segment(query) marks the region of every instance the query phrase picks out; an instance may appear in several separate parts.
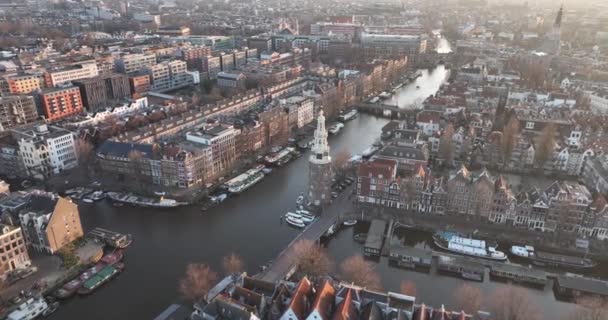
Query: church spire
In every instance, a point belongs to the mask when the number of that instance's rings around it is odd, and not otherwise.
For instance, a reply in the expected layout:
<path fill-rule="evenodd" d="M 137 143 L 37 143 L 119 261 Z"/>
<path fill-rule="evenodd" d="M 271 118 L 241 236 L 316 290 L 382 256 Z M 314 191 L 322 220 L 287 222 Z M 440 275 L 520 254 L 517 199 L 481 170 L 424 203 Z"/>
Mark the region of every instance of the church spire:
<path fill-rule="evenodd" d="M 561 27 L 562 20 L 563 14 L 563 3 L 560 7 L 560 8 L 556 17 L 555 24 L 554 22 L 554 27 L 558 28 Z"/>
<path fill-rule="evenodd" d="M 328 134 L 325 125 L 325 118 L 322 110 L 318 116 L 317 123 L 317 127 L 314 133 L 314 144 L 311 149 L 312 151 L 311 160 L 318 163 L 323 162 L 331 162 L 331 158 L 329 156 L 329 147 L 327 139 Z"/>

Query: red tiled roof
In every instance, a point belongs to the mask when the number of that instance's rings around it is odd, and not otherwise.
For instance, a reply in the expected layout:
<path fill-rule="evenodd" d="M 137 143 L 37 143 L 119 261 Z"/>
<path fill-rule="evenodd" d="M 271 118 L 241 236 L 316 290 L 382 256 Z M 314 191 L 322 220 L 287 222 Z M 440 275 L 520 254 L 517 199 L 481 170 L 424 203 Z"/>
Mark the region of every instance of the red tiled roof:
<path fill-rule="evenodd" d="M 356 319 L 356 310 L 352 302 L 352 289 L 349 288 L 345 297 L 338 308 L 334 313 L 332 320 L 347 320 Z"/>
<path fill-rule="evenodd" d="M 322 286 L 317 295 L 313 304 L 313 307 L 311 312 L 316 310 L 322 317 L 324 319 L 329 319 L 335 294 L 335 288 L 327 280 L 323 282 Z"/>
<path fill-rule="evenodd" d="M 289 305 L 288 310 L 290 309 L 297 316 L 299 320 L 304 320 L 307 313 L 307 302 L 309 294 L 311 290 L 312 286 L 311 282 L 305 276 L 299 283 L 295 290 Z"/>
<path fill-rule="evenodd" d="M 440 114 L 439 112 L 427 111 L 423 111 L 417 114 L 417 122 L 428 123 L 439 123 L 440 119 Z"/>

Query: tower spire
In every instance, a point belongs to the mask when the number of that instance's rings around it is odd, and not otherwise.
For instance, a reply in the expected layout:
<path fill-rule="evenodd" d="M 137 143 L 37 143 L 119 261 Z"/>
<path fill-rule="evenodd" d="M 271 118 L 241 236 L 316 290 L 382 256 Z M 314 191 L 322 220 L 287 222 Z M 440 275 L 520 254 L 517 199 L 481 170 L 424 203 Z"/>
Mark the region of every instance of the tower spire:
<path fill-rule="evenodd" d="M 557 28 L 561 27 L 562 20 L 563 16 L 563 4 L 562 4 L 557 14 L 556 19 L 554 23 L 554 27 L 558 27 Z"/>

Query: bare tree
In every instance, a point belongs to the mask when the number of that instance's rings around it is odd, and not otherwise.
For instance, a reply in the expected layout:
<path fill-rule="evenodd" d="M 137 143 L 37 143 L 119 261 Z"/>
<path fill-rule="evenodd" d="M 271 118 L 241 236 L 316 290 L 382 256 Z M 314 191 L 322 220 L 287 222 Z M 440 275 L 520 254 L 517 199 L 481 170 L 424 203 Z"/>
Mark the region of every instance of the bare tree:
<path fill-rule="evenodd" d="M 489 310 L 495 320 L 539 320 L 542 318 L 541 313 L 541 309 L 536 307 L 532 302 L 532 300 L 528 293 L 524 289 L 515 287 L 508 285 L 509 286 L 502 287 L 496 290 L 490 295 L 488 305 Z"/>
<path fill-rule="evenodd" d="M 235 253 L 231 253 L 230 255 L 223 257 L 222 261 L 222 265 L 224 270 L 227 274 L 236 274 L 244 271 L 244 263 L 242 259 L 237 255 Z"/>
<path fill-rule="evenodd" d="M 293 251 L 294 255 L 294 259 L 293 263 L 297 264 L 299 272 L 311 276 L 320 276 L 328 274 L 333 268 L 333 262 L 324 248 L 309 240 L 300 240 L 294 244 Z"/>
<path fill-rule="evenodd" d="M 334 170 L 334 171 L 337 175 L 342 176 L 345 174 L 348 169 L 349 165 L 349 160 L 351 157 L 351 153 L 345 150 L 339 150 L 332 158 L 332 162 Z"/>
<path fill-rule="evenodd" d="M 444 162 L 448 166 L 452 166 L 454 157 L 454 145 L 453 141 L 454 129 L 452 123 L 448 124 L 440 138 L 439 152 L 439 156 Z"/>
<path fill-rule="evenodd" d="M 535 161 L 538 167 L 542 169 L 545 164 L 552 156 L 554 149 L 555 144 L 555 140 L 556 128 L 554 124 L 548 124 L 542 131 L 540 137 L 539 136 L 535 156 Z"/>
<path fill-rule="evenodd" d="M 204 264 L 193 264 L 195 263 L 187 265 L 185 276 L 180 280 L 179 287 L 180 293 L 187 299 L 194 302 L 200 301 L 201 299 L 205 299 L 205 296 L 214 285 L 217 280 L 217 274 L 208 266 Z"/>
<path fill-rule="evenodd" d="M 78 156 L 79 162 L 82 165 L 87 166 L 90 162 L 92 160 L 93 150 L 94 148 L 91 142 L 90 142 L 84 138 L 81 137 L 76 140 L 75 143 L 76 152 Z"/>
<path fill-rule="evenodd" d="M 516 143 L 519 132 L 519 122 L 516 117 L 511 117 L 511 118 L 503 130 L 502 141 L 503 165 L 506 165 L 509 161 Z"/>
<path fill-rule="evenodd" d="M 417 290 L 416 284 L 414 282 L 410 281 L 402 281 L 400 287 L 400 292 L 403 294 L 411 296 L 416 296 Z"/>
<path fill-rule="evenodd" d="M 473 286 L 467 283 L 464 283 L 458 287 L 454 293 L 454 300 L 458 311 L 464 311 L 468 313 L 473 313 L 479 310 L 482 304 L 483 298 L 483 293 L 479 287 Z"/>
<path fill-rule="evenodd" d="M 128 153 L 128 158 L 130 162 L 131 168 L 133 173 L 133 177 L 136 184 L 141 190 L 142 186 L 142 179 L 141 166 L 141 162 L 143 158 L 143 154 L 139 151 L 137 150 L 133 150 Z"/>
<path fill-rule="evenodd" d="M 381 290 L 382 287 L 379 275 L 374 269 L 372 263 L 365 261 L 363 257 L 359 255 L 354 255 L 343 261 L 340 265 L 341 276 L 346 281 L 375 290 Z"/>

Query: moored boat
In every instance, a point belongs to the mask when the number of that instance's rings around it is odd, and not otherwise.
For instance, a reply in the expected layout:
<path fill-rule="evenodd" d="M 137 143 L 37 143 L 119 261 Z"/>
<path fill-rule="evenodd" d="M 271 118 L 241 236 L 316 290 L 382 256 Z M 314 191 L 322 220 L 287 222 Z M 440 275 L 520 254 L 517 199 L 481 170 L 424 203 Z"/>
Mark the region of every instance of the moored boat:
<path fill-rule="evenodd" d="M 280 166 L 288 162 L 291 158 L 292 154 L 295 150 L 295 149 L 291 147 L 287 147 L 285 148 L 280 150 L 272 153 L 271 154 L 264 157 L 264 160 L 267 165 L 272 166 Z"/>
<path fill-rule="evenodd" d="M 287 216 L 285 220 L 290 225 L 299 228 L 304 228 L 306 225 L 303 221 L 302 219 L 294 218 L 290 216 Z"/>
<path fill-rule="evenodd" d="M 123 270 L 124 266 L 122 263 L 118 263 L 113 266 L 107 266 L 105 267 L 92 277 L 85 281 L 82 286 L 77 290 L 78 294 L 83 295 L 89 294 L 93 291 L 109 281 Z"/>
<path fill-rule="evenodd" d="M 338 120 L 343 122 L 352 120 L 358 117 L 359 115 L 358 111 L 353 109 L 353 110 L 339 116 L 338 115 Z"/>
<path fill-rule="evenodd" d="M 43 311 L 42 316 L 45 317 L 49 316 L 50 315 L 56 311 L 59 307 L 59 302 L 54 302 L 50 304 L 49 304 L 47 308 Z"/>
<path fill-rule="evenodd" d="M 83 282 L 80 278 L 76 277 L 78 278 L 73 279 L 65 284 L 60 288 L 56 290 L 53 294 L 53 296 L 59 299 L 66 299 L 72 296 L 81 286 Z"/>
<path fill-rule="evenodd" d="M 228 182 L 229 188 L 228 186 L 228 191 L 234 194 L 241 193 L 260 181 L 264 178 L 264 174 L 261 169 L 253 168 L 238 176 Z"/>
<path fill-rule="evenodd" d="M 343 225 L 348 226 L 352 226 L 356 224 L 357 222 L 357 220 L 347 220 L 343 222 Z"/>
<path fill-rule="evenodd" d="M 496 246 L 488 244 L 486 241 L 463 237 L 451 232 L 437 232 L 433 237 L 434 243 L 441 249 L 462 255 L 497 261 L 504 261 L 508 258 L 503 252 L 496 250 Z"/>
<path fill-rule="evenodd" d="M 110 199 L 116 202 L 125 203 L 144 207 L 165 208 L 175 207 L 179 206 L 187 204 L 186 203 L 177 201 L 173 199 L 171 199 L 160 197 L 160 199 L 143 197 L 128 193 L 127 194 L 115 192 L 108 192 L 107 195 Z"/>
<path fill-rule="evenodd" d="M 298 220 L 301 220 L 304 224 L 308 224 L 314 221 L 314 217 L 308 215 L 304 215 L 291 212 L 287 212 L 285 215 L 286 218 L 290 218 Z"/>
<path fill-rule="evenodd" d="M 6 320 L 29 320 L 34 319 L 40 316 L 48 307 L 47 302 L 42 298 L 31 298 L 21 304 L 17 309 L 13 311 L 7 316 Z"/>
<path fill-rule="evenodd" d="M 590 259 L 586 258 L 559 254 L 541 251 L 536 251 L 534 247 L 526 245 L 527 246 L 512 246 L 510 252 L 515 256 L 529 260 L 537 266 L 546 267 L 570 268 L 581 269 L 587 269 L 595 267 L 597 263 Z"/>

